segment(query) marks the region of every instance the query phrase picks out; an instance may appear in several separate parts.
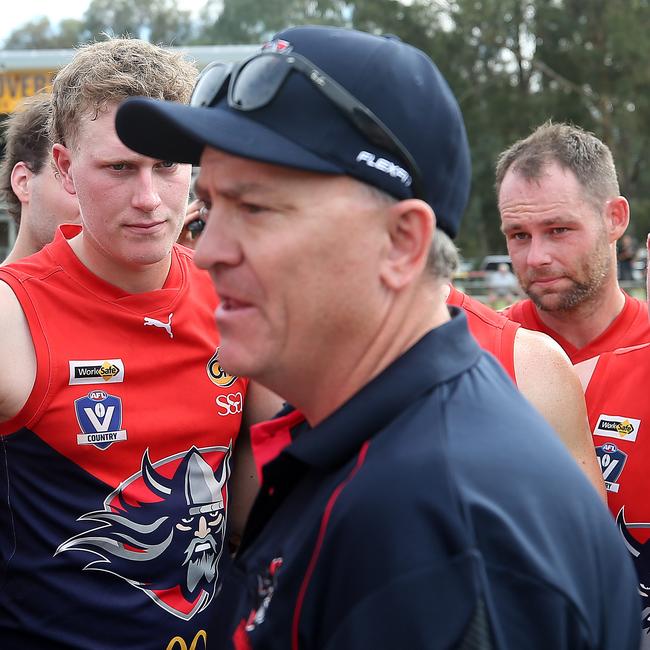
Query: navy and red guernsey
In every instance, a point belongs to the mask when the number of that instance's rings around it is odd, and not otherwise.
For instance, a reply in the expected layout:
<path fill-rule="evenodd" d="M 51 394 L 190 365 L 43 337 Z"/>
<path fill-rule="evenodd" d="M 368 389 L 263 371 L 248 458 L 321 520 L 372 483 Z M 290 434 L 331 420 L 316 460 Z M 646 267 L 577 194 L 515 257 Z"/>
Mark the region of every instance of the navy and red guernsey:
<path fill-rule="evenodd" d="M 190 250 L 174 246 L 170 272 L 162 290 L 130 295 L 92 275 L 75 256 L 66 239 L 78 233 L 78 227 L 63 227 L 54 242 L 35 255 L 0 269 L 0 280 L 9 284 L 21 303 L 31 331 L 37 359 L 37 376 L 31 395 L 18 416 L 0 426 L 0 646 L 4 649 L 47 650 L 218 648 L 210 635 L 210 626 L 217 616 L 213 603 L 227 555 L 224 545 L 231 452 L 239 430 L 247 381 L 224 373 L 218 362 L 219 339 L 214 318 L 217 299 L 207 274 L 193 266 Z"/>
<path fill-rule="evenodd" d="M 650 403 L 648 399 L 648 369 L 650 365 L 650 344 L 617 350 L 600 356 L 593 373 L 588 379 L 585 395 L 588 406 L 588 415 L 594 443 L 606 486 L 608 506 L 617 523 L 637 570 L 643 606 L 643 650 L 650 650 L 650 498 Z"/>
<path fill-rule="evenodd" d="M 501 312 L 507 317 L 519 323 L 524 327 L 531 330 L 542 332 L 548 335 L 560 344 L 574 365 L 596 357 L 603 353 L 612 351 L 618 348 L 634 346 L 650 342 L 650 326 L 646 303 L 625 293 L 625 302 L 622 310 L 605 331 L 582 348 L 577 348 L 553 330 L 545 325 L 540 318 L 536 307 L 530 299 L 523 300 L 512 305 Z"/>
<path fill-rule="evenodd" d="M 290 409 L 272 421 L 255 426 L 251 432 L 254 454 L 263 465 L 263 483 L 247 524 L 239 553 L 216 601 L 223 621 L 230 620 L 223 646 L 243 650 L 319 650 L 480 648 L 543 650 L 638 650 L 640 606 L 632 563 L 608 511 L 556 435 L 520 394 L 494 358 L 482 351 L 470 335 L 464 314 L 452 307 L 453 320 L 433 330 L 319 425 L 310 429 L 300 412 Z"/>
<path fill-rule="evenodd" d="M 516 383 L 514 363 L 514 349 L 516 334 L 521 325 L 511 320 L 480 302 L 480 301 L 465 294 L 450 285 L 450 292 L 446 302 L 450 305 L 460 307 L 465 311 L 470 331 L 482 348 L 495 356 L 512 379 Z"/>

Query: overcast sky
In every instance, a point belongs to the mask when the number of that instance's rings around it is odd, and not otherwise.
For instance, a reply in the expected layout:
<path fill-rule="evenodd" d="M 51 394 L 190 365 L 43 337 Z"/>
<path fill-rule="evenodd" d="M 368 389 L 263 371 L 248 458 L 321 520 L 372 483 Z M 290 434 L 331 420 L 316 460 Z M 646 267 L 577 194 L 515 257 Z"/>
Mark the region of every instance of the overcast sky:
<path fill-rule="evenodd" d="M 52 0 L 2 0 L 2 7 L 0 11 L 0 44 L 13 30 L 38 17 L 47 16 L 52 24 L 57 24 L 62 18 L 75 18 L 80 19 L 90 3 L 90 0 L 66 0 L 62 1 Z M 196 11 L 204 5 L 207 0 L 177 0 L 176 4 L 181 8 Z"/>

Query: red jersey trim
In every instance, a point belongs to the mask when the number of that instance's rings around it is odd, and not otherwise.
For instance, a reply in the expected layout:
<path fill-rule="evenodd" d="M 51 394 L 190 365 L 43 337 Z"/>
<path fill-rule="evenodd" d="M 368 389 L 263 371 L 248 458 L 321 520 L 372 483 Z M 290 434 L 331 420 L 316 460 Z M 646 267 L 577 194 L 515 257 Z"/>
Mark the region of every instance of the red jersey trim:
<path fill-rule="evenodd" d="M 601 334 L 585 346 L 581 348 L 577 348 L 552 329 L 548 327 L 541 321 L 537 309 L 532 301 L 528 299 L 516 303 L 502 312 L 506 317 L 519 323 L 525 328 L 544 333 L 552 337 L 565 351 L 574 365 L 604 353 L 613 351 L 614 349 L 633 346 L 650 342 L 650 321 L 648 320 L 645 303 L 623 292 L 625 299 L 624 307 L 619 314 Z"/>
<path fill-rule="evenodd" d="M 7 435 L 12 433 L 24 426 L 29 427 L 36 418 L 45 405 L 49 390 L 51 377 L 50 370 L 50 351 L 38 313 L 28 293 L 25 289 L 22 282 L 10 267 L 2 267 L 0 271 L 0 279 L 8 284 L 18 299 L 26 319 L 34 348 L 36 360 L 36 371 L 35 382 L 27 400 L 21 409 L 12 419 L 0 424 L 0 436 Z"/>
<path fill-rule="evenodd" d="M 467 316 L 470 331 L 481 347 L 495 356 L 515 383 L 516 379 L 514 364 L 514 348 L 516 332 L 520 324 L 511 320 L 502 314 L 493 310 L 477 300 L 459 291 L 450 284 L 450 291 L 446 304 L 462 308 Z"/>
<path fill-rule="evenodd" d="M 298 630 L 302 607 L 304 600 L 311 578 L 316 566 L 332 511 L 340 494 L 347 485 L 354 477 L 365 461 L 370 441 L 366 441 L 360 451 L 355 465 L 348 476 L 336 487 L 329 499 L 323 514 L 316 544 L 300 589 L 297 600 L 292 625 L 292 650 L 299 650 L 299 645 Z"/>
<path fill-rule="evenodd" d="M 291 429 L 305 421 L 304 415 L 299 410 L 292 410 L 289 414 L 269 421 L 261 422 L 251 426 L 250 431 L 251 445 L 259 483 L 262 484 L 262 470 L 265 464 L 276 458 L 279 454 L 291 441 Z"/>
<path fill-rule="evenodd" d="M 508 319 L 502 330 L 500 352 L 497 357 L 514 382 L 517 383 L 515 374 L 514 355 L 514 350 L 516 334 L 521 325 Z"/>

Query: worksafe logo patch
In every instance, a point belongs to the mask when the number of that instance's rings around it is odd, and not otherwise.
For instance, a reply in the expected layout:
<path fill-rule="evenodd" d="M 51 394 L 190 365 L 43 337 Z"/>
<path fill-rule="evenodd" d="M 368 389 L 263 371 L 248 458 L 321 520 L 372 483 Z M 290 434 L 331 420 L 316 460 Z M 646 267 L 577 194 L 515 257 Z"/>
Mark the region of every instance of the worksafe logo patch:
<path fill-rule="evenodd" d="M 75 412 L 81 431 L 77 436 L 77 445 L 93 445 L 103 451 L 115 442 L 127 440 L 127 432 L 122 427 L 122 404 L 120 398 L 100 390 L 95 390 L 90 392 L 85 396 L 74 401 Z"/>
<path fill-rule="evenodd" d="M 622 440 L 635 441 L 640 427 L 640 420 L 621 416 L 601 414 L 598 418 L 593 434 L 596 435 L 610 437 Z"/>
<path fill-rule="evenodd" d="M 124 381 L 124 362 L 120 359 L 106 359 L 102 360 L 69 360 L 69 385 L 82 385 L 95 384 L 120 383 Z"/>
<path fill-rule="evenodd" d="M 229 374 L 220 366 L 218 357 L 219 353 L 219 349 L 218 347 L 214 354 L 208 362 L 206 368 L 208 376 L 213 383 L 218 386 L 224 388 L 229 387 L 234 384 L 238 377 Z"/>

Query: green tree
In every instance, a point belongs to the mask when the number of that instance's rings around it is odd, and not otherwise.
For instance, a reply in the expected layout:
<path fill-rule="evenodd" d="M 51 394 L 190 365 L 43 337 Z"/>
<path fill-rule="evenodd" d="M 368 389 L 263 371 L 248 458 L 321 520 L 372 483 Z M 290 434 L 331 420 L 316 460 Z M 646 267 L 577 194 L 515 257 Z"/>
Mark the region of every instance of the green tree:
<path fill-rule="evenodd" d="M 650 224 L 648 193 L 650 170 L 646 153 L 650 138 L 650 97 L 647 92 L 650 82 L 650 70 L 644 63 L 650 54 L 650 43 L 646 37 L 650 26 L 650 3 L 646 0 L 620 0 L 616 3 L 596 0 L 587 3 L 576 0 L 565 0 L 561 3 L 547 1 L 538 2 L 539 26 L 537 33 L 535 63 L 543 72 L 541 92 L 555 97 L 553 118 L 573 121 L 591 130 L 608 144 L 614 154 L 622 192 L 632 201 L 632 232 L 638 236 L 646 233 Z"/>
<path fill-rule="evenodd" d="M 174 0 L 92 0 L 84 15 L 85 28 L 93 35 L 108 33 L 118 36 L 127 34 L 143 38 L 155 43 L 185 45 L 192 35 L 191 12 L 178 9 Z"/>
<path fill-rule="evenodd" d="M 466 256 L 479 256 L 505 250 L 493 186 L 495 159 L 502 150 L 548 119 L 573 122 L 591 130 L 609 144 L 615 156 L 623 193 L 632 200 L 633 234 L 640 238 L 650 227 L 650 160 L 645 154 L 650 138 L 650 66 L 644 65 L 650 58 L 650 0 L 413 0 L 206 0 L 197 25 L 192 25 L 188 12 L 178 10 L 173 0 L 93 0 L 81 21 L 70 19 L 55 27 L 46 19 L 33 20 L 11 34 L 5 47 L 21 48 L 68 47 L 106 32 L 117 34 L 128 33 L 165 44 L 259 43 L 287 26 L 311 23 L 354 27 L 375 33 L 391 33 L 427 52 L 445 75 L 458 99 L 465 118 L 473 161 L 473 189 L 458 241 Z"/>
<path fill-rule="evenodd" d="M 118 36 L 127 34 L 143 38 L 152 42 L 170 45 L 185 45 L 192 39 L 195 27 L 192 23 L 190 11 L 179 10 L 173 0 L 92 0 L 81 20 L 70 18 L 62 20 L 58 25 L 52 25 L 48 18 L 39 18 L 25 24 L 12 32 L 5 43 L 5 49 L 30 49 L 67 48 L 96 39 L 101 39 L 104 33 Z"/>
<path fill-rule="evenodd" d="M 201 29 L 196 42 L 217 44 L 226 43 L 259 43 L 269 38 L 276 32 L 286 27 L 303 24 L 346 25 L 346 16 L 350 11 L 350 3 L 340 0 L 266 0 L 262 3 L 257 0 L 208 0 L 200 14 Z"/>
<path fill-rule="evenodd" d="M 75 19 L 65 19 L 57 25 L 52 25 L 47 17 L 41 17 L 26 23 L 12 32 L 5 42 L 4 49 L 13 50 L 71 48 L 88 38 L 84 28 L 83 22 Z"/>
<path fill-rule="evenodd" d="M 533 126 L 543 120 L 544 110 L 535 91 L 535 72 L 532 66 L 535 21 L 534 2 L 527 0 L 458 0 L 449 5 L 448 18 L 450 22 L 441 38 L 444 42 L 448 54 L 435 59 L 454 90 L 465 118 L 472 155 L 473 169 L 472 192 L 459 237 L 459 244 L 466 257 L 481 257 L 489 253 L 505 252 L 505 243 L 499 228 L 499 219 L 494 190 L 494 165 L 498 153 L 516 139 L 529 132 Z"/>

